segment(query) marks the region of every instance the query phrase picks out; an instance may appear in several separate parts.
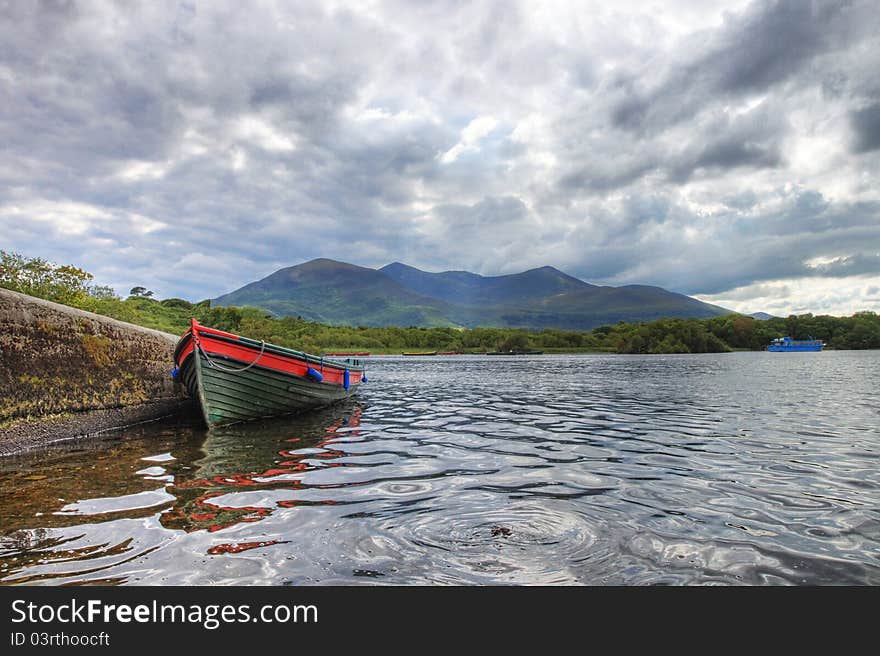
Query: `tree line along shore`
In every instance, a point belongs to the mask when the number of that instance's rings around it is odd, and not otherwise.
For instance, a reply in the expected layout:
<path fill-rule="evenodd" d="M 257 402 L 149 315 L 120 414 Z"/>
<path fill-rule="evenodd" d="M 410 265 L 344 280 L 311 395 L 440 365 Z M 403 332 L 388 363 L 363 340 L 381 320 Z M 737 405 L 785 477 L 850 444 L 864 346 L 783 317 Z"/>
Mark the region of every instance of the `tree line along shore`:
<path fill-rule="evenodd" d="M 880 349 L 880 315 L 866 310 L 847 317 L 807 314 L 761 320 L 738 314 L 702 319 L 665 318 L 643 323 L 619 323 L 584 331 L 548 329 L 537 331 L 510 328 L 402 327 L 336 326 L 307 321 L 297 317 L 274 317 L 265 311 L 254 307 L 212 307 L 210 300 L 193 303 L 180 298 L 155 299 L 149 290 L 136 286 L 124 300 L 108 287 L 93 284 L 93 275 L 75 266 L 52 264 L 46 260 L 0 251 L 0 287 L 164 332 L 182 335 L 193 316 L 205 325 L 295 349 L 315 353 L 356 350 L 390 354 L 416 350 L 428 350 L 482 353 L 489 351 L 541 350 L 548 353 L 601 352 L 629 354 L 650 353 L 698 353 L 764 349 L 772 339 L 786 335 L 796 339 L 822 339 L 832 349 Z"/>

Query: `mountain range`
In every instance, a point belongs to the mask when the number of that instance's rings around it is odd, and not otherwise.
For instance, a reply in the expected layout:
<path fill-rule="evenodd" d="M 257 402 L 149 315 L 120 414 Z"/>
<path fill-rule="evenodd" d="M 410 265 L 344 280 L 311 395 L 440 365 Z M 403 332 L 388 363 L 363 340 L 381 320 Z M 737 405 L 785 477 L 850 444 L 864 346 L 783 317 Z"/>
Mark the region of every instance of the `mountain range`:
<path fill-rule="evenodd" d="M 727 314 L 729 310 L 654 286 L 632 285 L 617 287 L 592 285 L 548 266 L 509 275 L 484 276 L 464 271 L 428 272 L 397 262 L 373 269 L 327 259 L 317 259 L 282 269 L 211 301 L 214 306 L 252 306 L 264 309 L 277 316 L 299 316 L 307 320 L 336 325 L 392 326 L 519 327 L 533 329 L 553 328 L 585 330 L 622 321 L 646 321 L 666 317 L 701 318 Z"/>

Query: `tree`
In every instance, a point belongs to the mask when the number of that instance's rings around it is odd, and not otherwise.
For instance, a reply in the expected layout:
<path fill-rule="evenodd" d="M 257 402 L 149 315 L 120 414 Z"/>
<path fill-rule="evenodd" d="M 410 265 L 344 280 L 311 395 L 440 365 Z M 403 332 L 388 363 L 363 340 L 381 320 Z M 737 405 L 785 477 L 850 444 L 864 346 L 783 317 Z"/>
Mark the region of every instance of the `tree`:
<path fill-rule="evenodd" d="M 29 258 L 17 253 L 11 253 L 0 250 L 0 286 L 9 289 L 33 296 L 69 305 L 79 305 L 88 298 L 93 276 L 82 269 L 69 265 L 57 266 L 41 258 Z"/>
<path fill-rule="evenodd" d="M 519 351 L 523 351 L 527 349 L 529 345 L 527 336 L 523 333 L 516 333 L 509 336 L 498 344 L 498 350 L 504 352 Z"/>
<path fill-rule="evenodd" d="M 89 288 L 89 295 L 96 299 L 103 300 L 114 299 L 118 299 L 118 298 L 114 290 L 110 286 L 97 285 Z"/>
<path fill-rule="evenodd" d="M 153 296 L 153 292 L 141 286 L 136 286 L 130 290 L 130 296 L 137 297 L 148 298 Z"/>

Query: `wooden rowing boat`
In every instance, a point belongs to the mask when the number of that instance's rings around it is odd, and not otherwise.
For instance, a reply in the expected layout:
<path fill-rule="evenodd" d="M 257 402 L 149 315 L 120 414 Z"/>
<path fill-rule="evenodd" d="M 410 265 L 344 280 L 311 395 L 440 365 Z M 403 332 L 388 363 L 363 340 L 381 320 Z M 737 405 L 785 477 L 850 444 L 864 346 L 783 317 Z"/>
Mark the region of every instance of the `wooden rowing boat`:
<path fill-rule="evenodd" d="M 210 427 L 272 416 L 299 412 L 327 405 L 352 396 L 366 379 L 363 362 L 356 359 L 340 359 L 317 356 L 203 326 L 192 318 L 190 329 L 183 334 L 174 350 L 175 377 L 185 385 L 191 397 L 198 401 L 206 424 Z"/>

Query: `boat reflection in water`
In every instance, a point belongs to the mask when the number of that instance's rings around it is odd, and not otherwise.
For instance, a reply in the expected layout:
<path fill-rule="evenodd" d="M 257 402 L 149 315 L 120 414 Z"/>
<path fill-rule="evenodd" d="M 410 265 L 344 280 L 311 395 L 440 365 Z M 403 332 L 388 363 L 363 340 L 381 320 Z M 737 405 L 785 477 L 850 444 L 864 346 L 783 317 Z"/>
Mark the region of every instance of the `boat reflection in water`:
<path fill-rule="evenodd" d="M 146 425 L 136 430 L 128 429 L 126 439 L 110 436 L 35 452 L 1 464 L 0 493 L 16 500 L 15 509 L 0 507 L 0 583 L 58 582 L 109 567 L 155 550 L 178 532 L 210 534 L 241 523 L 258 522 L 277 509 L 305 505 L 333 505 L 333 500 L 296 500 L 292 491 L 338 487 L 334 485 L 304 485 L 300 478 L 313 470 L 344 465 L 333 461 L 347 454 L 331 446 L 334 439 L 358 440 L 362 408 L 354 399 L 303 415 L 272 419 L 205 431 L 199 424 Z M 216 556 L 284 543 L 284 538 L 249 534 L 246 540 L 218 544 L 216 540 L 197 540 L 201 553 Z M 223 502 L 223 498 L 244 491 L 263 491 L 272 502 L 238 507 Z M 93 578 L 89 580 L 109 584 L 127 583 L 126 577 Z M 82 573 L 78 561 L 91 565 Z"/>
<path fill-rule="evenodd" d="M 339 437 L 338 431 L 344 428 L 346 437 L 358 437 L 362 407 L 353 403 L 298 417 L 295 421 L 269 420 L 255 424 L 242 424 L 213 430 L 207 435 L 204 446 L 206 456 L 196 463 L 195 475 L 177 480 L 166 489 L 176 498 L 174 506 L 160 515 L 159 520 L 164 527 L 189 532 L 203 530 L 214 532 L 241 523 L 256 522 L 271 514 L 275 508 L 289 508 L 300 505 L 334 505 L 334 500 L 305 501 L 290 498 L 274 501 L 274 506 L 233 506 L 222 503 L 222 497 L 242 491 L 270 490 L 276 492 L 280 490 L 302 490 L 307 487 L 300 481 L 306 471 L 343 465 L 332 461 L 345 456 L 345 452 L 332 447 L 333 440 Z M 261 542 L 257 541 L 232 545 L 218 545 L 209 550 L 212 554 L 234 552 L 279 543 L 275 541 Z"/>

